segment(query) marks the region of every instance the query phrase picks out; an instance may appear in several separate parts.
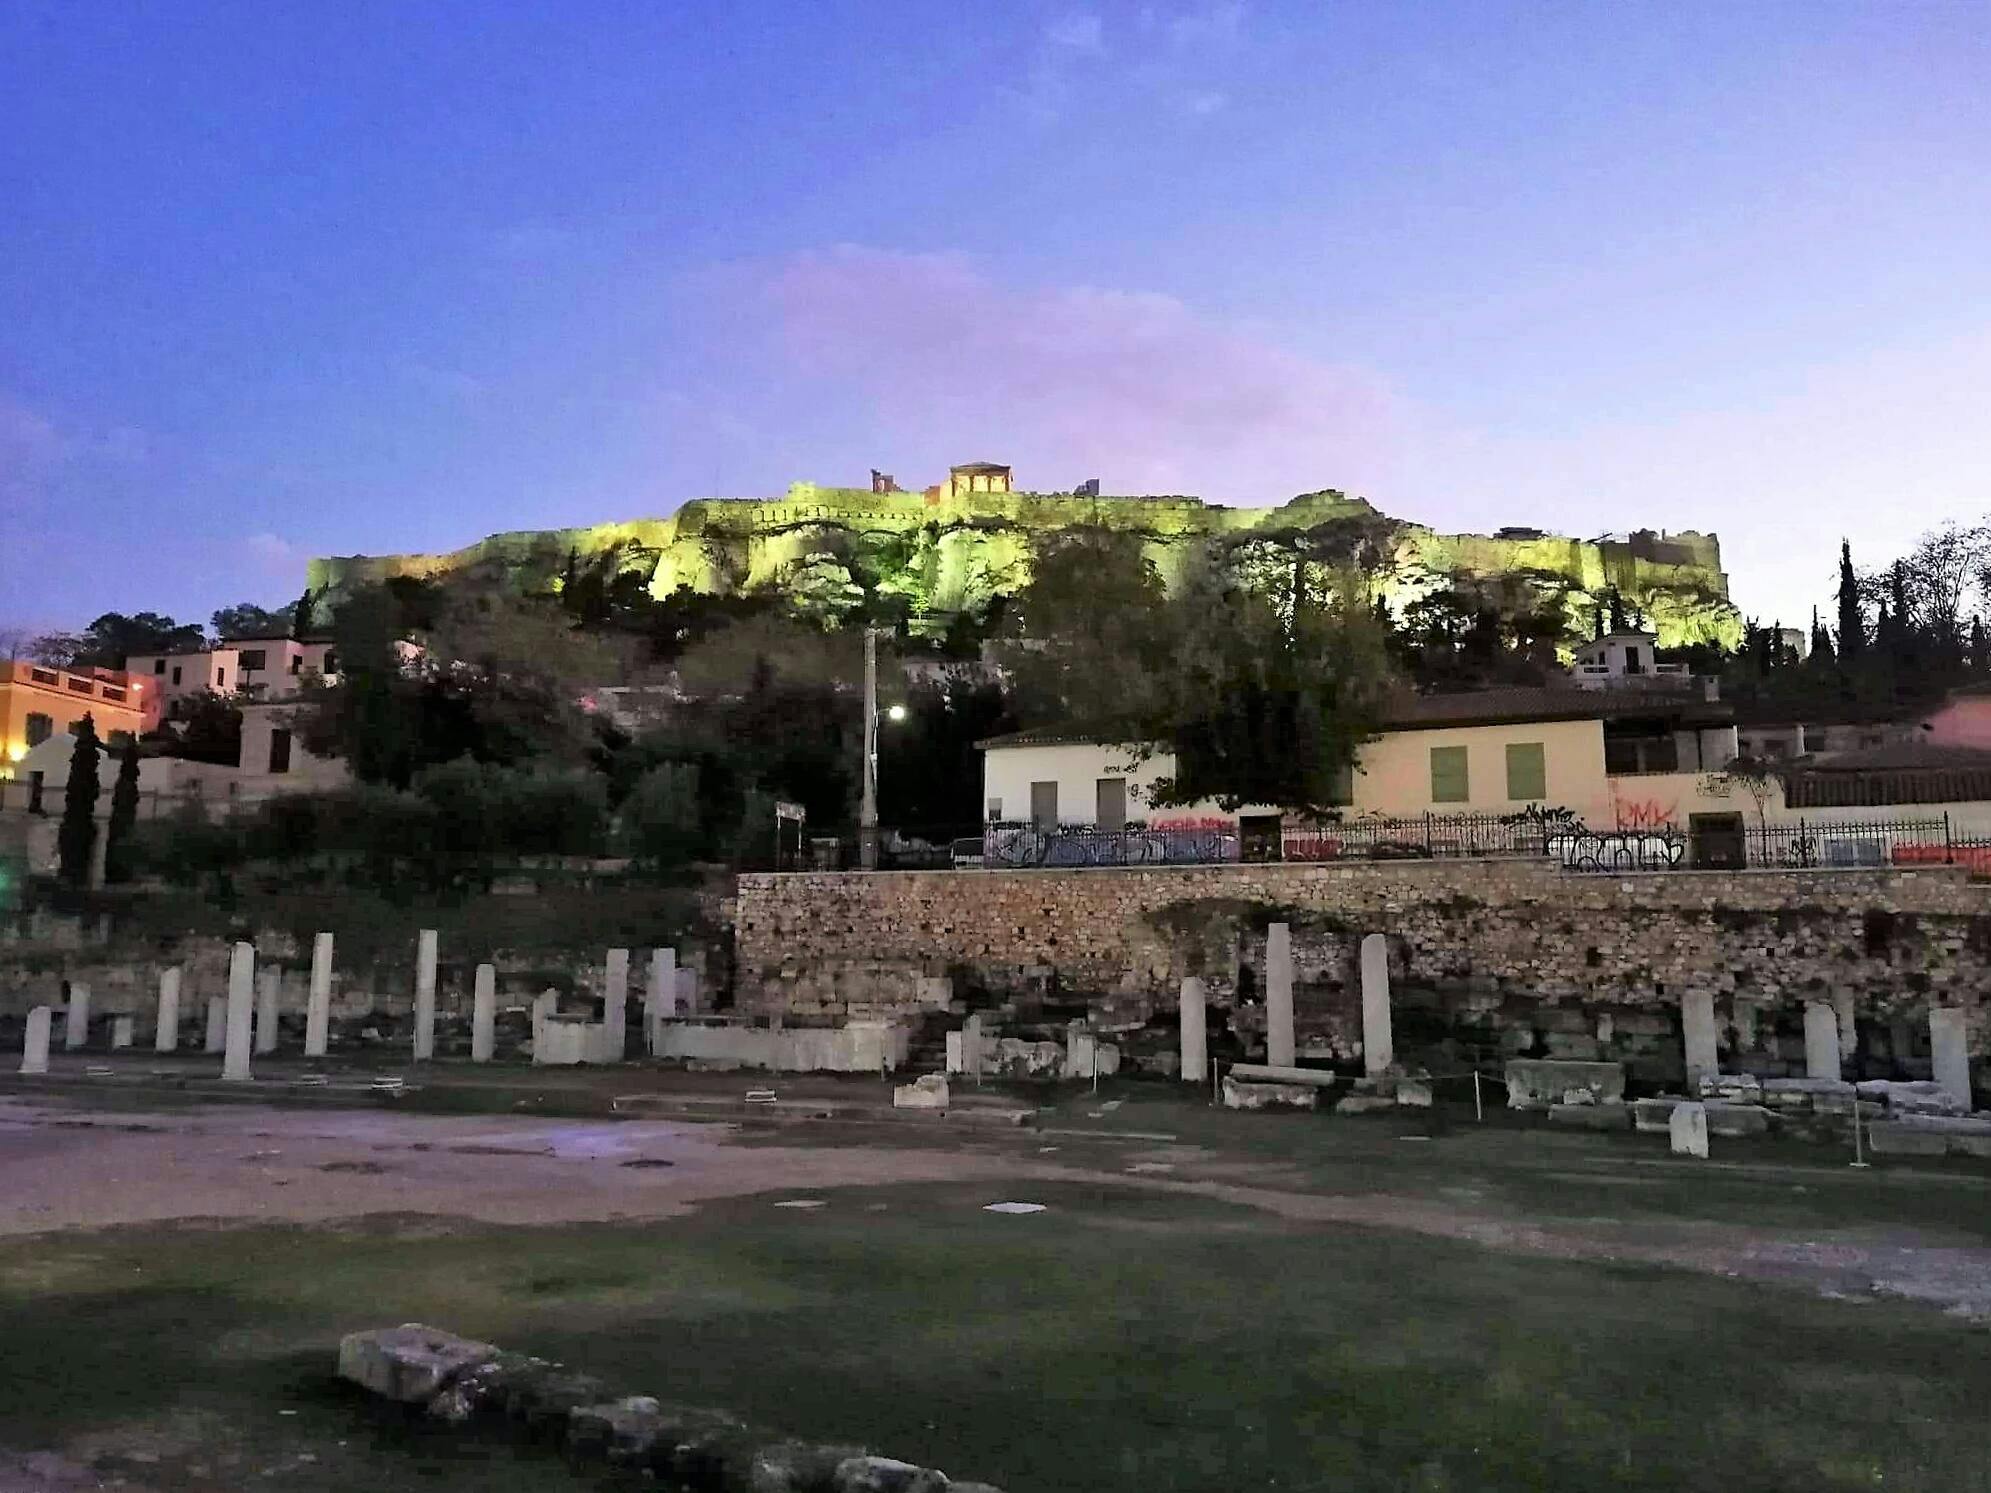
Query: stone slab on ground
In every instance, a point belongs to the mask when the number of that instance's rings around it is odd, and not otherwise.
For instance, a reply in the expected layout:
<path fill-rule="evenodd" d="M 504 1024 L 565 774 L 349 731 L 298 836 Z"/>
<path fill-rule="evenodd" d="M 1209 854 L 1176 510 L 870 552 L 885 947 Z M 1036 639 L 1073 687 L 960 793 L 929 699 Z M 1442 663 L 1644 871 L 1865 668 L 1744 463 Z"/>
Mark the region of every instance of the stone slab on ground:
<path fill-rule="evenodd" d="M 1670 1118 L 1675 1107 L 1689 1101 L 1683 1096 L 1666 1095 L 1639 1099 L 1631 1102 L 1634 1128 L 1641 1133 L 1670 1134 Z"/>
<path fill-rule="evenodd" d="M 1617 1131 L 1626 1129 L 1632 1122 L 1631 1108 L 1619 1102 L 1577 1104 L 1556 1103 L 1550 1106 L 1548 1113 L 1550 1122 L 1569 1127 L 1602 1131 Z"/>
<path fill-rule="evenodd" d="M 1921 1114 L 1941 1116 L 1960 1116 L 1967 1113 L 1969 1107 L 1934 1081 L 1901 1082 L 1888 1080 L 1868 1080 L 1858 1084 L 1858 1094 L 1863 1099 L 1884 1100 L 1891 1114 Z"/>
<path fill-rule="evenodd" d="M 1223 1106 L 1233 1109 L 1253 1110 L 1275 1108 L 1316 1109 L 1320 1090 L 1311 1084 L 1287 1083 L 1263 1083 L 1242 1081 L 1227 1073 L 1222 1084 Z"/>
<path fill-rule="evenodd" d="M 1822 1113 L 1850 1113 L 1856 1097 L 1856 1085 L 1841 1079 L 1769 1078 L 1762 1081 L 1762 1103 L 1775 1110 L 1809 1108 Z"/>
<path fill-rule="evenodd" d="M 1330 1071 L 1266 1064 L 1234 1064 L 1227 1070 L 1230 1075 L 1244 1081 L 1289 1084 L 1309 1084 L 1321 1087 L 1331 1087 L 1343 1081 L 1340 1076 Z"/>
<path fill-rule="evenodd" d="M 928 1074 L 917 1079 L 911 1084 L 894 1087 L 894 1107 L 901 1109 L 924 1109 L 947 1110 L 949 1102 L 949 1087 L 947 1077 L 939 1074 Z"/>
<path fill-rule="evenodd" d="M 1925 1156 L 1941 1156 L 1947 1153 L 1948 1140 L 1940 1133 L 1894 1121 L 1877 1121 L 1866 1126 L 1866 1146 L 1874 1155 Z"/>
<path fill-rule="evenodd" d="M 1763 1084 L 1755 1075 L 1744 1074 L 1706 1074 L 1700 1079 L 1698 1092 L 1700 1099 L 1734 1103 L 1760 1104 L 1763 1097 Z"/>
<path fill-rule="evenodd" d="M 1724 1102 L 1711 1100 L 1705 1101 L 1706 1125 L 1711 1134 L 1726 1138 L 1761 1135 L 1769 1131 L 1774 1117 L 1773 1112 L 1762 1105 Z"/>
<path fill-rule="evenodd" d="M 1509 1108 L 1547 1110 L 1564 1103 L 1570 1090 L 1586 1090 L 1596 1104 L 1617 1104 L 1623 1100 L 1625 1077 L 1623 1064 L 1569 1060 L 1511 1058 L 1505 1066 Z"/>
<path fill-rule="evenodd" d="M 1957 1155 L 1981 1158 L 1991 1157 L 1991 1119 L 1930 1115 L 1909 1115 L 1893 1119 L 1873 1122 L 1865 1128 L 1871 1149 L 1880 1155 Z"/>
<path fill-rule="evenodd" d="M 494 1346 L 413 1322 L 396 1327 L 352 1332 L 341 1339 L 338 1358 L 338 1376 L 359 1384 L 373 1392 L 404 1403 L 428 1403 L 454 1379 L 491 1361 L 500 1351 Z"/>
<path fill-rule="evenodd" d="M 1702 1102 L 1688 1101 L 1675 1105 L 1669 1117 L 1669 1135 L 1671 1151 L 1673 1155 L 1705 1159 L 1709 1156 L 1709 1106 Z"/>

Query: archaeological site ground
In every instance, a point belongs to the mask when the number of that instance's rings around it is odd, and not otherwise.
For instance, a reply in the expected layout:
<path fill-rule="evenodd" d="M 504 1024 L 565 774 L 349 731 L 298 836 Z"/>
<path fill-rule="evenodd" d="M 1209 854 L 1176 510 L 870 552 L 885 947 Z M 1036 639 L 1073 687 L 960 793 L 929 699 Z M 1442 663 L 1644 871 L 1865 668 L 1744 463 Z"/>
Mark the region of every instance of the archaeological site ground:
<path fill-rule="evenodd" d="M 1985 1487 L 1983 1450 L 1967 1435 L 1991 1377 L 1991 1178 L 1975 1163 L 1916 1157 L 1856 1171 L 1839 1149 L 1739 1140 L 1710 1162 L 1672 1157 L 1663 1136 L 1566 1132 L 1457 1100 L 1363 1116 L 1226 1112 L 1153 1081 L 982 1085 L 941 1116 L 893 1109 L 878 1077 L 435 1069 L 332 1063 L 325 1088 L 295 1085 L 301 1063 L 270 1060 L 252 1099 L 224 1098 L 210 1058 L 57 1058 L 47 1079 L 8 1079 L 0 1100 L 0 1312 L 7 1343 L 0 1488 L 513 1489 L 657 1484 L 573 1458 L 547 1433 L 446 1426 L 333 1377 L 342 1334 L 418 1320 L 813 1442 L 851 1443 L 1006 1489 L 1679 1488 L 1716 1466 L 1734 1487 Z M 381 1073 L 409 1081 L 395 1097 L 368 1088 Z"/>

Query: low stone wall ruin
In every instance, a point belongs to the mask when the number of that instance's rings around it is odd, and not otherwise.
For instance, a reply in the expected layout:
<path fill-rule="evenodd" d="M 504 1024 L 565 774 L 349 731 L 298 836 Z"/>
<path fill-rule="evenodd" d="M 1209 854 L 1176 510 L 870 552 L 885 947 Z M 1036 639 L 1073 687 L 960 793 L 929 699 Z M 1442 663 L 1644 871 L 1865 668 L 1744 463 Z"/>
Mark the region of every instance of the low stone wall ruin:
<path fill-rule="evenodd" d="M 1952 868 L 1582 875 L 1533 861 L 1453 861 L 1344 866 L 1281 865 L 998 872 L 822 873 L 741 876 L 735 912 L 735 1002 L 743 1010 L 810 1020 L 893 1019 L 921 1009 L 921 981 L 948 975 L 971 1004 L 1084 1004 L 1102 1029 L 1173 1028 L 1180 980 L 1199 975 L 1210 990 L 1213 1050 L 1248 1055 L 1262 1039 L 1266 926 L 1289 923 L 1296 971 L 1296 1023 L 1302 1056 L 1348 1061 L 1360 1050 L 1359 942 L 1367 932 L 1387 935 L 1400 1050 L 1453 1040 L 1511 1054 L 1624 1062 L 1638 1084 L 1677 1084 L 1683 1078 L 1680 997 L 1694 991 L 1716 998 L 1724 1064 L 1769 1076 L 1803 1073 L 1803 1003 L 1828 999 L 1849 1013 L 1858 1041 L 1847 1048 L 1855 1072 L 1928 1076 L 1927 1010 L 1940 1004 L 1968 1009 L 1973 1054 L 1982 1057 L 1987 1025 L 1978 1013 L 1991 989 L 1991 888 Z"/>

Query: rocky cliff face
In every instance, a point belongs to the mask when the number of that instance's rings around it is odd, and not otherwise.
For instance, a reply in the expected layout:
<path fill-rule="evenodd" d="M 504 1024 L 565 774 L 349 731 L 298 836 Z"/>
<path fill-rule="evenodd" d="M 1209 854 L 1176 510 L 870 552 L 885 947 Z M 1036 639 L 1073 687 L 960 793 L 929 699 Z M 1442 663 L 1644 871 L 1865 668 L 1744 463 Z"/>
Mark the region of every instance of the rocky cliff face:
<path fill-rule="evenodd" d="M 335 557 L 311 561 L 309 583 L 335 592 L 396 576 L 430 576 L 472 568 L 496 569 L 520 584 L 545 584 L 558 575 L 572 553 L 584 559 L 617 549 L 619 564 L 642 569 L 658 597 L 682 587 L 709 594 L 773 589 L 826 598 L 852 586 L 906 596 L 916 615 L 944 618 L 1018 590 L 1027 580 L 1035 545 L 1060 530 L 1090 525 L 1138 534 L 1164 578 L 1176 576 L 1192 542 L 1205 538 L 1279 540 L 1349 521 L 1382 527 L 1394 560 L 1381 588 L 1394 607 L 1461 580 L 1506 582 L 1566 614 L 1571 637 L 1587 637 L 1597 603 L 1612 590 L 1648 619 L 1664 646 L 1703 642 L 1738 645 L 1741 633 L 1713 535 L 1636 533 L 1627 537 L 1586 541 L 1511 529 L 1497 536 L 1451 535 L 1383 517 L 1364 501 L 1331 490 L 1302 495 L 1273 508 L 1229 508 L 1184 496 L 1123 497 L 1025 493 L 875 492 L 798 483 L 781 500 L 694 499 L 670 517 L 571 529 L 498 534 L 451 554 Z"/>

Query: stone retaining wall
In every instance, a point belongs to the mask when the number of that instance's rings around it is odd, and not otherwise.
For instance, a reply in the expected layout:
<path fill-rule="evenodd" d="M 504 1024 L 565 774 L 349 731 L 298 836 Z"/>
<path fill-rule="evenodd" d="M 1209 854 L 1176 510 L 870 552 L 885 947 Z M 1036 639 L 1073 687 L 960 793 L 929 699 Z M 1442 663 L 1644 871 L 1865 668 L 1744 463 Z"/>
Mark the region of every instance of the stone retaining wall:
<path fill-rule="evenodd" d="M 1803 1001 L 1850 996 L 1873 1054 L 1909 1071 L 1926 1057 L 1926 1010 L 1934 1003 L 1979 1008 L 1991 983 L 1991 889 L 1952 869 L 1577 875 L 1534 861 L 1454 861 L 1352 866 L 1237 866 L 1057 871 L 751 875 L 740 877 L 735 922 L 735 998 L 742 1009 L 821 1019 L 886 1018 L 919 1009 L 918 978 L 946 974 L 971 998 L 1017 1003 L 1082 998 L 1109 1028 L 1171 1021 L 1181 978 L 1199 974 L 1245 1052 L 1260 1028 L 1265 926 L 1276 920 L 1292 925 L 1301 1046 L 1317 1057 L 1347 1058 L 1360 1049 L 1359 938 L 1375 930 L 1387 934 L 1399 1010 L 1399 1045 L 1467 1035 L 1515 1051 L 1646 1063 L 1654 1082 L 1678 1076 L 1678 1002 L 1685 991 L 1711 992 L 1729 1023 L 1756 1031 L 1761 1070 L 1774 1073 L 1803 1054 L 1783 1046 L 1798 1037 Z M 1972 1020 L 1972 1050 L 1983 1051 L 1984 1021 Z M 1904 1032 L 1920 1026 L 1919 1052 Z"/>

